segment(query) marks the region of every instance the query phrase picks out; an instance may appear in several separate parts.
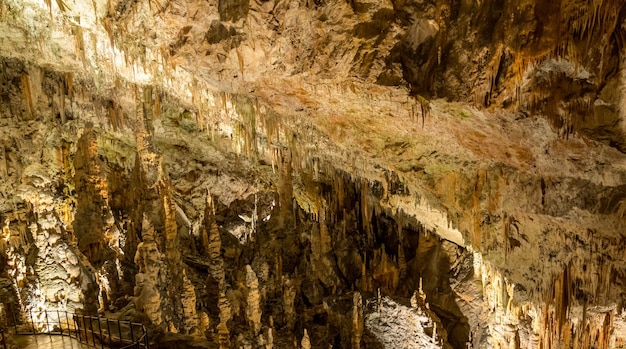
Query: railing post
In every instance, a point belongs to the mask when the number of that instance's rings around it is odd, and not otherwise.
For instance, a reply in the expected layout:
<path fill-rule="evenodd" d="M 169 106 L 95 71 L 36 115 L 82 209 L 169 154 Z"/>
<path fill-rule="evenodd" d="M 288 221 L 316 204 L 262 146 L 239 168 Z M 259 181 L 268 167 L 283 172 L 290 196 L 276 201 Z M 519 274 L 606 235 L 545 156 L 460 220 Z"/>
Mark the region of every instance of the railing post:
<path fill-rule="evenodd" d="M 102 328 L 99 315 L 98 316 L 97 318 L 99 331 L 100 339 L 99 337 L 101 344 L 101 349 L 104 349 L 104 344 L 102 332 Z"/>
<path fill-rule="evenodd" d="M 87 324 L 85 322 L 85 316 L 83 315 L 81 315 L 83 325 L 85 329 L 85 343 L 89 344 L 88 339 Z"/>
<path fill-rule="evenodd" d="M 75 313 L 74 315 L 73 313 L 72 316 L 73 329 L 77 339 L 80 341 L 81 334 L 80 333 L 78 330 L 77 322 Z"/>
<path fill-rule="evenodd" d="M 17 322 L 15 312 L 12 306 L 11 305 L 11 310 L 13 321 L 14 326 L 14 330 L 16 334 L 18 333 L 17 328 Z"/>
<path fill-rule="evenodd" d="M 111 343 L 112 339 L 112 336 L 110 328 L 109 320 L 110 319 L 106 318 L 107 330 L 109 338 L 109 346 L 111 346 L 112 342 Z"/>
<path fill-rule="evenodd" d="M 7 345 L 6 342 L 4 330 L 0 328 L 0 344 L 1 344 L 3 349 L 7 349 Z"/>
<path fill-rule="evenodd" d="M 80 332 L 78 323 L 76 314 L 73 314 L 72 318 L 73 320 L 74 328 L 76 335 L 76 337 L 79 341 L 80 343 L 81 339 L 81 332 Z"/>
<path fill-rule="evenodd" d="M 149 348 L 148 329 L 144 326 L 142 326 L 142 327 L 144 331 L 144 344 L 145 348 Z"/>
<path fill-rule="evenodd" d="M 75 315 L 75 322 L 79 335 L 79 341 L 83 342 L 81 338 L 82 336 L 82 330 L 80 328 L 82 324 L 83 328 L 84 326 L 81 322 L 79 317 Z M 86 341 L 86 337 L 85 335 L 85 339 Z"/>
<path fill-rule="evenodd" d="M 118 329 L 118 333 L 120 342 L 120 346 L 123 346 L 122 334 L 120 320 L 117 320 Z"/>
<path fill-rule="evenodd" d="M 49 329 L 50 326 L 49 325 L 48 315 L 47 310 L 44 310 L 45 319 L 46 327 L 46 331 L 49 333 L 50 332 Z"/>
<path fill-rule="evenodd" d="M 75 313 L 73 317 L 74 321 L 74 326 L 76 330 L 77 334 L 77 337 L 80 342 L 82 342 L 82 332 L 80 329 L 80 323 Z"/>
<path fill-rule="evenodd" d="M 95 340 L 95 336 L 93 326 L 92 318 L 93 317 L 89 316 L 89 321 L 90 329 L 92 336 L 93 346 L 95 347 L 96 345 Z"/>
<path fill-rule="evenodd" d="M 130 331 L 131 335 L 131 343 L 135 343 L 134 338 L 133 323 L 131 322 L 129 322 Z"/>
<path fill-rule="evenodd" d="M 32 309 L 30 309 L 29 312 L 29 314 L 31 322 L 33 333 L 34 334 L 36 333 L 35 328 L 34 319 L 32 315 Z"/>
<path fill-rule="evenodd" d="M 66 321 L 68 332 L 69 337 L 71 337 L 72 333 L 71 335 L 71 330 L 70 326 L 69 319 L 67 311 L 64 311 L 65 315 Z"/>

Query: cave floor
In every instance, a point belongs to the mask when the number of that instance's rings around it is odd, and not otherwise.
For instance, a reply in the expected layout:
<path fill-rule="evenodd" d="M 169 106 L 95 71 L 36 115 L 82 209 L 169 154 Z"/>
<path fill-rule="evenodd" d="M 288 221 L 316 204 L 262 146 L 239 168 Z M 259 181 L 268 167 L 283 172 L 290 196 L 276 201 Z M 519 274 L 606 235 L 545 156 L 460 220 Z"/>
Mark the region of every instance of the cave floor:
<path fill-rule="evenodd" d="M 81 343 L 76 339 L 64 336 L 36 335 L 17 335 L 13 337 L 14 341 L 18 348 L 33 349 L 51 349 L 74 348 L 80 349 L 95 348 Z"/>

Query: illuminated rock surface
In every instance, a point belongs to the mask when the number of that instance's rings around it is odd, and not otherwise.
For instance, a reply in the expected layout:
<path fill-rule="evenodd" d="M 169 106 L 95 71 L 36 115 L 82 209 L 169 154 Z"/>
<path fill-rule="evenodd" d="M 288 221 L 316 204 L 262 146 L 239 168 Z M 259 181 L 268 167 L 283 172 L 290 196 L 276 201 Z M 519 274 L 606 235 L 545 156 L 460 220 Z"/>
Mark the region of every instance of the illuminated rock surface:
<path fill-rule="evenodd" d="M 625 74 L 626 2 L 622 0 L 460 0 L 355 1 L 137 0 L 0 0 L 0 278 L 4 311 L 10 315 L 46 309 L 105 314 L 150 324 L 156 347 L 329 348 L 465 347 L 493 348 L 617 348 L 625 346 L 626 210 Z"/>

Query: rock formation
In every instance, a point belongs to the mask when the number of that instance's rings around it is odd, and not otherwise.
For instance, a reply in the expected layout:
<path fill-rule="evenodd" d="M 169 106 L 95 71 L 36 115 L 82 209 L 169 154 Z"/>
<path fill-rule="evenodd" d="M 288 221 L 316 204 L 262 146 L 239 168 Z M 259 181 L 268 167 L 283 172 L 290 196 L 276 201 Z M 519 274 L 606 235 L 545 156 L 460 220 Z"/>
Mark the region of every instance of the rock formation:
<path fill-rule="evenodd" d="M 45 309 L 116 316 L 145 323 L 151 328 L 153 347 L 194 346 L 229 348 L 388 348 L 392 347 L 475 348 L 618 348 L 626 346 L 625 289 L 626 131 L 625 76 L 626 0 L 408 0 L 404 1 L 244 0 L 5 0 L 0 2 L 0 269 L 2 308 L 20 321 Z"/>

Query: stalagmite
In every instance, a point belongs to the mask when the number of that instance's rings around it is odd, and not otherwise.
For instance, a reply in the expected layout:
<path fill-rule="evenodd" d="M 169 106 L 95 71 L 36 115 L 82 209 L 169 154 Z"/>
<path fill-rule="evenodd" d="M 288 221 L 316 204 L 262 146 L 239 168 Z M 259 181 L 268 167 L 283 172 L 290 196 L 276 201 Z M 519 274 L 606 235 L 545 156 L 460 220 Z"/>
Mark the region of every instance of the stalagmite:
<path fill-rule="evenodd" d="M 399 273 L 399 277 L 400 279 L 404 279 L 406 275 L 407 271 L 407 264 L 405 256 L 404 247 L 403 249 L 402 244 L 398 244 L 398 259 Z"/>
<path fill-rule="evenodd" d="M 198 332 L 200 335 L 204 335 L 211 325 L 211 322 L 210 318 L 207 313 L 203 311 L 199 311 L 198 314 Z"/>
<path fill-rule="evenodd" d="M 211 261 L 209 265 L 208 272 L 217 283 L 217 288 L 219 295 L 217 302 L 217 306 L 219 310 L 219 322 L 216 329 L 220 348 L 230 348 L 230 331 L 228 327 L 228 323 L 232 317 L 232 307 L 227 293 L 229 286 L 227 285 L 221 248 L 222 244 L 220 233 L 214 217 L 215 211 L 211 193 L 207 191 L 205 205 L 204 223 L 202 229 L 202 234 L 207 237 L 201 239 L 205 255 L 206 254 L 210 257 Z M 246 273 L 246 282 L 250 277 L 250 285 L 254 288 L 249 296 L 252 296 L 251 303 L 252 308 L 246 308 L 246 312 L 250 311 L 249 317 L 251 329 L 256 333 L 257 319 L 260 327 L 260 310 L 258 315 L 254 313 L 258 308 L 258 281 L 254 273 L 250 268 L 251 274 Z"/>
<path fill-rule="evenodd" d="M 249 240 L 253 242 L 256 238 L 257 226 L 259 218 L 258 215 L 258 193 L 254 193 L 254 208 L 252 213 L 251 222 L 251 231 L 249 236 L 248 237 Z"/>
<path fill-rule="evenodd" d="M 223 320 L 217 326 L 218 340 L 220 349 L 229 349 L 230 347 L 230 333 L 226 324 Z"/>
<path fill-rule="evenodd" d="M 74 179 L 77 192 L 77 205 L 76 214 L 73 224 L 74 232 L 78 241 L 78 248 L 85 255 L 96 270 L 99 276 L 97 280 L 100 288 L 100 300 L 102 309 L 108 309 L 109 303 L 115 300 L 119 291 L 117 281 L 119 277 L 112 263 L 107 263 L 107 259 L 120 258 L 123 254 L 119 244 L 120 232 L 114 224 L 114 218 L 109 206 L 109 189 L 106 177 L 107 166 L 98 156 L 98 143 L 97 136 L 91 124 L 87 124 L 78 142 L 74 162 L 75 175 Z"/>
<path fill-rule="evenodd" d="M 162 264 L 161 255 L 158 250 L 157 244 L 155 240 L 155 234 L 154 229 L 148 218 L 144 215 L 142 223 L 142 231 L 143 241 L 137 246 L 137 250 L 134 261 L 139 267 L 139 271 L 134 278 L 136 283 L 134 291 L 135 298 L 134 302 L 137 309 L 146 314 L 152 324 L 158 326 L 162 323 L 161 298 L 157 285 L 164 275 L 161 269 Z"/>
<path fill-rule="evenodd" d="M 311 345 L 308 333 L 306 329 L 304 329 L 304 333 L 302 338 L 300 348 L 303 349 L 311 349 Z"/>
<path fill-rule="evenodd" d="M 206 207 L 205 214 L 205 218 L 204 235 L 208 237 L 208 239 L 203 239 L 202 243 L 208 255 L 212 260 L 219 261 L 221 260 L 221 239 L 218 227 L 213 218 L 214 210 L 211 195 L 210 193 L 207 193 Z M 222 262 L 217 262 L 220 264 Z"/>
<path fill-rule="evenodd" d="M 320 254 L 325 255 L 332 250 L 332 243 L 330 235 L 328 229 L 326 219 L 326 213 L 324 209 L 320 213 L 319 221 L 320 249 Z"/>
<path fill-rule="evenodd" d="M 296 319 L 295 306 L 295 299 L 297 292 L 296 288 L 293 281 L 287 276 L 283 276 L 282 280 L 283 286 L 283 299 L 284 319 L 286 328 L 291 329 L 295 326 Z"/>
<path fill-rule="evenodd" d="M 418 292 L 416 291 L 415 290 L 410 300 L 411 307 L 416 308 L 418 308 L 419 304 L 418 297 Z"/>
<path fill-rule="evenodd" d="M 273 349 L 274 347 L 273 329 L 270 327 L 268 328 L 267 328 L 265 344 L 265 349 Z"/>
<path fill-rule="evenodd" d="M 26 109 L 28 113 L 30 118 L 32 118 L 34 113 L 33 96 L 32 97 L 30 78 L 28 73 L 24 72 L 21 77 L 21 89 L 23 94 L 23 98 L 25 102 Z"/>
<path fill-rule="evenodd" d="M 262 312 L 260 306 L 259 281 L 255 273 L 248 264 L 246 267 L 246 285 L 247 289 L 246 316 L 248 320 L 248 323 L 255 336 L 259 335 L 261 328 L 261 318 Z"/>
<path fill-rule="evenodd" d="M 373 272 L 372 278 L 380 282 L 387 292 L 388 291 L 394 290 L 397 288 L 399 281 L 399 269 L 396 263 L 392 259 L 386 252 L 384 243 L 373 259 L 379 261 Z"/>
<path fill-rule="evenodd" d="M 196 306 L 197 300 L 194 286 L 186 275 L 186 271 L 184 268 L 182 278 L 183 283 L 181 297 L 183 324 L 184 333 L 198 335 L 202 335 L 202 330 L 201 332 L 198 319 L 200 315 L 196 313 Z"/>
<path fill-rule="evenodd" d="M 364 329 L 364 323 L 363 304 L 362 295 L 358 292 L 354 292 L 353 297 L 352 322 L 352 328 L 351 349 L 360 349 L 361 339 Z"/>
<path fill-rule="evenodd" d="M 364 253 L 364 257 L 362 261 L 361 268 L 361 291 L 363 292 L 367 292 L 371 291 L 371 284 L 366 265 L 367 261 L 367 253 Z"/>
<path fill-rule="evenodd" d="M 279 154 L 280 174 L 279 172 L 280 182 L 279 186 L 280 212 L 281 221 L 283 225 L 288 226 L 292 220 L 293 208 L 292 204 L 293 194 L 292 161 L 292 155 L 290 150 L 281 150 Z"/>
<path fill-rule="evenodd" d="M 419 300 L 416 298 L 416 301 L 418 305 L 424 305 L 426 309 L 430 309 L 430 306 L 428 302 L 426 302 L 426 297 L 427 297 L 424 291 L 423 292 L 422 284 L 423 280 L 420 276 L 419 283 L 419 288 L 414 295 L 414 297 L 415 297 L 419 297 Z"/>

